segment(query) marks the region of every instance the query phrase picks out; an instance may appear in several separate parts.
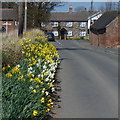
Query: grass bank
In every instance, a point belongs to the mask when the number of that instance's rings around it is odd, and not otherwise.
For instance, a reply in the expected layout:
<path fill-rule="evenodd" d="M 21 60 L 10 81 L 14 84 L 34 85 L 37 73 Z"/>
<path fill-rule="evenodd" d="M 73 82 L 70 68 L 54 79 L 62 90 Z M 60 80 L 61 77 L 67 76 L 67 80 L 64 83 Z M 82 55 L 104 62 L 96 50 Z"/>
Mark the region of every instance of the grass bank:
<path fill-rule="evenodd" d="M 37 30 L 34 30 L 27 33 L 25 33 L 23 38 L 21 39 L 16 39 L 16 41 L 10 40 L 5 39 L 5 42 L 3 48 L 3 57 L 2 66 L 3 64 L 2 71 L 2 84 L 3 88 L 2 95 L 2 103 L 3 109 L 2 118 L 17 119 L 30 118 L 38 120 L 43 119 L 50 114 L 50 113 L 54 107 L 54 99 L 53 95 L 55 91 L 55 89 L 54 85 L 55 79 L 56 69 L 59 63 L 59 57 L 58 53 L 55 48 L 51 43 L 47 42 L 47 39 L 41 31 Z"/>

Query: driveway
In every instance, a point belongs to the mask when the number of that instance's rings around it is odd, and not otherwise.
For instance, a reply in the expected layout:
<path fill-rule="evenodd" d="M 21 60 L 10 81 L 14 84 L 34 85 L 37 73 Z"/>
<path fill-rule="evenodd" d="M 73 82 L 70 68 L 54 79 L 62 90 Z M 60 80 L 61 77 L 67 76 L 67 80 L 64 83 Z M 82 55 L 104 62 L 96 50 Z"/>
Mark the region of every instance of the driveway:
<path fill-rule="evenodd" d="M 53 43 L 57 48 L 59 52 L 60 56 L 62 60 L 60 65 L 60 69 L 58 72 L 58 77 L 61 82 L 60 84 L 61 88 L 60 97 L 61 95 L 61 102 L 58 104 L 62 107 L 57 110 L 57 114 L 53 117 L 58 118 L 117 118 L 118 116 L 118 56 L 109 52 L 106 52 L 105 49 L 101 48 L 94 47 L 80 40 L 68 40 L 70 41 L 64 40 L 57 40 L 57 41 Z"/>

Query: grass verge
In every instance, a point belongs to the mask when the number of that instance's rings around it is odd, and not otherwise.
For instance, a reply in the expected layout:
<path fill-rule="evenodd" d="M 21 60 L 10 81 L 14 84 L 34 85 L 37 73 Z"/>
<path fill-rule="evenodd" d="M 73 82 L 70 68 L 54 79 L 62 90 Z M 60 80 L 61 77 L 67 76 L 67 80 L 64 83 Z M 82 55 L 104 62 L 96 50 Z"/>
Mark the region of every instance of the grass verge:
<path fill-rule="evenodd" d="M 17 40 L 17 42 L 5 44 L 9 46 L 10 44 L 10 49 L 8 49 L 5 45 L 4 47 L 4 53 L 5 57 L 3 57 L 2 78 L 2 85 L 3 89 L 2 94 L 2 105 L 3 109 L 2 118 L 13 119 L 20 119 L 29 118 L 38 120 L 43 119 L 50 114 L 54 106 L 54 99 L 53 95 L 55 91 L 55 89 L 54 85 L 55 79 L 56 69 L 59 63 L 59 57 L 58 53 L 55 48 L 51 43 L 47 42 L 47 39 L 42 32 L 38 32 L 38 33 L 34 31 L 26 33 L 25 33 L 23 38 L 19 40 Z M 10 51 L 11 48 L 12 52 Z"/>

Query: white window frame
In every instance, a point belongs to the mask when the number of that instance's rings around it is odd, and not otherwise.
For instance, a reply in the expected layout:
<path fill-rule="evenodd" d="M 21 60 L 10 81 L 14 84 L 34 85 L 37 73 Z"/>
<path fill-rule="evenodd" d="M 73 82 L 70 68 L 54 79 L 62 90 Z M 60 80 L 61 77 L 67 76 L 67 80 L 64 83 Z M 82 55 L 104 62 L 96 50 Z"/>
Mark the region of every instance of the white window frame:
<path fill-rule="evenodd" d="M 87 23 L 85 22 L 80 22 L 80 27 L 86 27 L 87 25 Z"/>
<path fill-rule="evenodd" d="M 58 27 L 58 22 L 51 22 L 51 26 L 54 27 Z"/>
<path fill-rule="evenodd" d="M 41 27 L 45 27 L 45 23 L 42 22 L 41 25 Z"/>
<path fill-rule="evenodd" d="M 66 27 L 72 27 L 73 26 L 73 22 L 66 22 Z"/>
<path fill-rule="evenodd" d="M 58 36 L 58 31 L 53 31 L 52 34 L 53 32 L 54 36 Z"/>
<path fill-rule="evenodd" d="M 87 32 L 85 30 L 81 30 L 80 32 L 80 36 L 83 37 L 87 35 Z"/>
<path fill-rule="evenodd" d="M 73 32 L 72 31 L 68 31 L 67 34 L 68 38 L 69 37 L 73 36 Z"/>

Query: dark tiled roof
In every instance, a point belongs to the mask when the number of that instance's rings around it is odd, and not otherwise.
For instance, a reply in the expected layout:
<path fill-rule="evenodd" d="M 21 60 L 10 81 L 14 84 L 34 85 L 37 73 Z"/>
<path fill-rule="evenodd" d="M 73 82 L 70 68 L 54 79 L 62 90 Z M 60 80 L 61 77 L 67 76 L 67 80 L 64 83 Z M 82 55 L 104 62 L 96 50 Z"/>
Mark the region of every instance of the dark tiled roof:
<path fill-rule="evenodd" d="M 14 9 L 0 9 L 0 13 L 2 13 L 2 16 L 0 16 L 0 20 L 17 20 L 17 11 Z"/>
<path fill-rule="evenodd" d="M 68 12 L 61 12 L 51 13 L 50 20 L 51 21 L 59 21 L 57 22 L 62 21 L 87 21 L 88 17 L 96 13 L 97 12 L 92 12 L 92 13 L 84 11 L 82 12 L 70 12 L 72 13 Z"/>
<path fill-rule="evenodd" d="M 96 30 L 105 29 L 107 25 L 119 15 L 120 15 L 120 11 L 108 11 L 110 12 L 105 12 L 96 22 L 92 25 L 90 29 L 92 30 Z"/>

